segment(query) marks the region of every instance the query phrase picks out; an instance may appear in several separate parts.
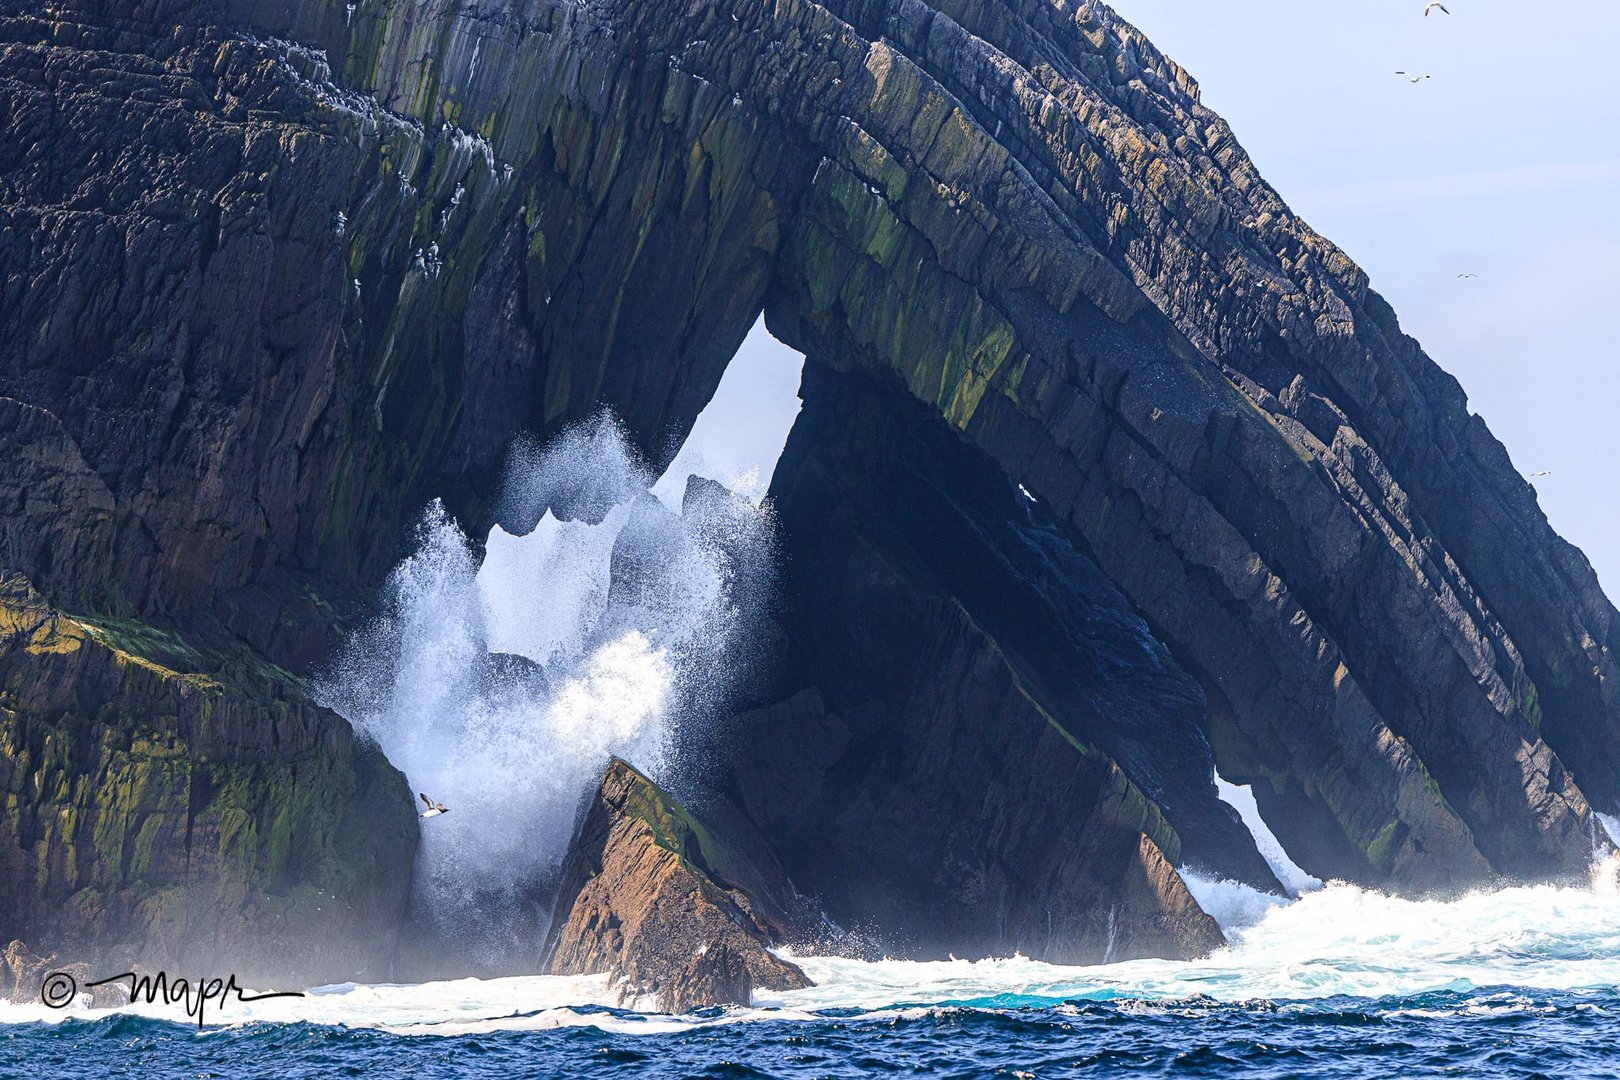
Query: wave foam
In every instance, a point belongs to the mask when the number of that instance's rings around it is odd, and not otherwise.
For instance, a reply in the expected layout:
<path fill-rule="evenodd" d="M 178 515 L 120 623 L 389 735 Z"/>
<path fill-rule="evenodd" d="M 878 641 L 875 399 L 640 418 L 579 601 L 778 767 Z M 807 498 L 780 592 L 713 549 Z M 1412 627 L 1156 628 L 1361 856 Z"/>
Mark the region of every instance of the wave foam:
<path fill-rule="evenodd" d="M 1620 856 L 1612 856 L 1596 869 L 1591 887 L 1528 886 L 1481 892 L 1448 902 L 1406 900 L 1335 882 L 1293 901 L 1275 900 L 1248 925 L 1230 930 L 1231 945 L 1198 962 L 1143 960 L 1092 967 L 1059 967 L 1019 957 L 973 961 L 867 961 L 821 956 L 793 957 L 817 985 L 800 991 L 756 994 L 752 1008 L 716 1010 L 685 1018 L 653 1017 L 613 1008 L 618 996 L 606 976 L 473 979 L 405 986 L 348 984 L 315 989 L 308 998 L 225 1005 L 210 1015 L 214 1023 L 316 1023 L 378 1028 L 403 1034 L 440 1035 L 587 1025 L 614 1031 L 648 1033 L 751 1020 L 809 1020 L 830 1009 L 842 1016 L 889 1017 L 949 1008 L 1003 1009 L 1091 1002 L 1187 1003 L 1302 1002 L 1341 997 L 1400 1000 L 1493 987 L 1559 991 L 1620 988 Z M 74 1008 L 58 1014 L 37 1006 L 0 1006 L 0 1024 L 94 1015 Z M 130 1012 L 176 1020 L 173 1008 L 141 1006 Z M 1415 1002 L 1409 1008 L 1454 1008 Z M 1497 1007 L 1475 1001 L 1456 1008 Z"/>
<path fill-rule="evenodd" d="M 544 933 L 546 884 L 566 850 L 579 806 L 614 754 L 669 784 L 678 755 L 700 753 L 694 725 L 709 719 L 747 663 L 753 619 L 768 598 L 772 543 L 769 511 L 706 488 L 677 513 L 648 492 L 653 483 L 615 423 L 605 415 L 542 448 L 519 448 L 502 491 L 506 520 L 528 530 L 521 536 L 493 527 L 482 556 L 436 501 L 421 519 L 415 551 L 390 576 L 387 615 L 352 639 L 318 696 L 376 742 L 413 785 L 452 810 L 424 827 L 414 881 L 418 911 L 470 959 L 494 971 L 535 952 Z"/>

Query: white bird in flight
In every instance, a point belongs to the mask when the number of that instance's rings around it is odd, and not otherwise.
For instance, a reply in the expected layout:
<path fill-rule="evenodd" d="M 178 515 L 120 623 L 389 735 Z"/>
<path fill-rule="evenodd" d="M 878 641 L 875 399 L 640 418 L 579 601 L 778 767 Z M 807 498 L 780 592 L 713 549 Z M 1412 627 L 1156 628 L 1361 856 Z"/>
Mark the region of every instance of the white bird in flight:
<path fill-rule="evenodd" d="M 1478 277 L 1477 273 L 1467 272 L 1457 274 L 1458 279 L 1472 279 Z"/>
<path fill-rule="evenodd" d="M 423 819 L 433 818 L 449 812 L 449 809 L 442 802 L 436 803 L 424 793 L 419 793 L 420 798 L 427 805 L 428 809 L 419 815 Z"/>
<path fill-rule="evenodd" d="M 1541 470 L 1543 471 L 1538 471 L 1531 474 L 1532 478 L 1548 476 L 1552 475 L 1551 470 Z"/>
<path fill-rule="evenodd" d="M 1404 71 L 1397 71 L 1396 74 L 1408 78 L 1410 82 L 1415 84 L 1423 80 L 1432 78 L 1429 74 L 1415 74 Z"/>
<path fill-rule="evenodd" d="M 1433 11 L 1437 9 L 1442 13 L 1448 15 L 1450 14 L 1449 10 L 1438 0 L 1431 0 L 1426 6 L 1424 10 L 1424 16 L 1427 17 Z"/>

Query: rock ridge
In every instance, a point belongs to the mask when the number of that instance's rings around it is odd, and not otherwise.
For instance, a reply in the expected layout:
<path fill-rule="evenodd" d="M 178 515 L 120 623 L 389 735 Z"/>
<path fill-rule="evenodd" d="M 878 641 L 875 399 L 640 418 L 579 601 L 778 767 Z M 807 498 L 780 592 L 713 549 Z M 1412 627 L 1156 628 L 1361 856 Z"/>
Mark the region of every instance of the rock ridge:
<path fill-rule="evenodd" d="M 566 860 L 552 926 L 547 939 L 545 969 L 556 976 L 611 973 L 625 1003 L 649 999 L 662 1011 L 677 1013 L 722 1004 L 749 1005 L 754 988 L 783 992 L 812 985 L 800 968 L 770 951 L 810 926 L 808 909 L 799 904 L 787 881 L 768 859 L 747 860 L 632 766 L 614 758 L 589 805 Z M 726 878 L 726 874 L 776 886 L 775 897 L 766 887 L 750 893 Z"/>

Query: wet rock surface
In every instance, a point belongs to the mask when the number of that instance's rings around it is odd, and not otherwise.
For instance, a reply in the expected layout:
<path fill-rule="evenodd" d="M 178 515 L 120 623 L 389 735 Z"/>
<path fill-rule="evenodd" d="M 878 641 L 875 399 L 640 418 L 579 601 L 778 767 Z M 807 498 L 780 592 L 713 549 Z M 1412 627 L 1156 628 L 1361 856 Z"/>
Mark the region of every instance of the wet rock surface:
<path fill-rule="evenodd" d="M 1582 873 L 1595 845 L 1590 808 L 1620 813 L 1620 674 L 1611 646 L 1620 619 L 1582 555 L 1553 532 L 1503 448 L 1347 257 L 1288 211 L 1184 72 L 1101 3 L 1069 0 L 794 0 L 769 5 L 656 0 L 345 3 L 340 0 L 0 0 L 0 564 L 91 625 L 125 625 L 128 656 L 215 679 L 230 702 L 266 662 L 294 673 L 276 707 L 297 720 L 239 719 L 234 748 L 276 776 L 306 752 L 334 775 L 353 766 L 346 728 L 302 701 L 296 679 L 320 662 L 399 554 L 411 519 L 435 495 L 469 523 L 486 524 L 501 450 L 519 429 L 545 436 L 609 403 L 651 460 L 668 460 L 757 313 L 818 372 L 870 378 L 1039 505 L 1039 526 L 999 510 L 979 551 L 1053 550 L 1081 598 L 1093 567 L 1204 698 L 1145 675 L 1125 712 L 1089 717 L 1041 640 L 1119 630 L 1066 615 L 1065 600 L 1018 558 L 978 579 L 932 557 L 861 553 L 900 611 L 929 605 L 893 679 L 921 695 L 822 687 L 820 674 L 864 647 L 854 632 L 890 602 L 869 590 L 857 616 L 799 639 L 782 690 L 822 689 L 824 718 L 789 709 L 780 742 L 827 761 L 852 806 L 880 805 L 879 777 L 929 781 L 928 733 L 909 733 L 867 778 L 836 769 L 839 740 L 884 728 L 858 708 L 884 698 L 934 717 L 940 746 L 990 723 L 1039 745 L 1036 703 L 1076 739 L 1050 783 L 1076 808 L 1115 771 L 1144 803 L 1135 832 L 1103 813 L 1095 838 L 1125 868 L 1144 834 L 1170 863 L 1195 855 L 1233 876 L 1264 880 L 1198 773 L 1206 760 L 1246 784 L 1294 858 L 1311 872 L 1414 893 Z M 1009 762 L 940 797 L 939 809 L 977 867 L 1008 842 L 980 795 L 1044 836 L 1054 821 Z M 14 878 L 29 942 L 71 932 L 118 937 L 168 916 L 80 916 L 51 877 Z M 1005 878 L 1033 925 L 1097 864 L 1079 877 Z M 52 694 L 101 694 L 101 670 L 50 668 Z M 955 916 L 987 942 L 1000 902 L 963 901 Z M 153 863 L 188 866 L 178 831 L 152 826 Z M 871 885 L 903 930 L 923 922 L 904 890 Z M 8 692 L 40 693 L 43 660 L 23 650 Z M 784 602 L 811 613 L 829 585 L 801 575 Z M 76 756 L 63 767 L 62 791 L 83 791 L 101 766 Z M 179 669 L 153 658 L 175 639 L 200 655 Z M 882 507 L 846 524 L 850 537 L 882 533 Z M 942 685 L 988 712 L 948 718 Z M 242 771 L 256 806 L 274 803 L 274 782 Z M 15 769 L 0 790 L 20 805 L 38 797 Z M 977 508 L 985 491 L 944 481 L 944 495 Z M 204 751 L 183 741 L 166 760 L 191 770 Z M 19 833 L 0 856 L 23 861 L 39 837 Z M 200 863 L 201 889 L 239 880 Z M 166 715 L 139 692 L 127 716 Z M 807 412 L 832 389 L 807 378 Z M 390 822 L 392 791 L 365 811 Z M 335 830 L 330 799 L 309 820 Z"/>
<path fill-rule="evenodd" d="M 769 859 L 745 858 L 729 837 L 713 831 L 629 765 L 615 759 L 586 813 L 563 868 L 562 883 L 546 950 L 548 973 L 566 975 L 611 972 L 626 1002 L 649 999 L 662 1011 L 680 1013 L 717 1004 L 748 1004 L 754 988 L 782 991 L 810 986 L 801 969 L 768 950 L 810 930 L 813 918 Z"/>

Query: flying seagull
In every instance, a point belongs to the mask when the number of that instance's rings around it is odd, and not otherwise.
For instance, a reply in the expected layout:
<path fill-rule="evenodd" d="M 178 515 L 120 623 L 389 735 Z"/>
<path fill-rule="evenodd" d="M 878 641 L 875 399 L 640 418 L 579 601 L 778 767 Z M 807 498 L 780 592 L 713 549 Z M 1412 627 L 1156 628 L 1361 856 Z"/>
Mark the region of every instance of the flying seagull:
<path fill-rule="evenodd" d="M 1424 10 L 1425 18 L 1437 9 L 1442 13 L 1448 15 L 1450 14 L 1449 10 L 1438 0 L 1431 0 L 1426 6 Z"/>
<path fill-rule="evenodd" d="M 1415 84 L 1423 80 L 1430 79 L 1432 76 L 1428 74 L 1415 74 L 1404 71 L 1397 71 L 1396 74 L 1408 78 L 1410 82 Z"/>
<path fill-rule="evenodd" d="M 419 793 L 419 796 L 428 808 L 425 812 L 422 812 L 419 816 L 424 819 L 431 818 L 442 815 L 450 811 L 443 803 L 436 803 L 424 793 Z"/>
<path fill-rule="evenodd" d="M 1532 478 L 1548 476 L 1552 475 L 1551 470 L 1544 470 L 1542 471 L 1538 471 L 1531 474 Z"/>
<path fill-rule="evenodd" d="M 1478 277 L 1477 273 L 1467 272 L 1457 274 L 1458 279 L 1472 279 Z"/>

